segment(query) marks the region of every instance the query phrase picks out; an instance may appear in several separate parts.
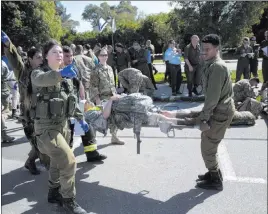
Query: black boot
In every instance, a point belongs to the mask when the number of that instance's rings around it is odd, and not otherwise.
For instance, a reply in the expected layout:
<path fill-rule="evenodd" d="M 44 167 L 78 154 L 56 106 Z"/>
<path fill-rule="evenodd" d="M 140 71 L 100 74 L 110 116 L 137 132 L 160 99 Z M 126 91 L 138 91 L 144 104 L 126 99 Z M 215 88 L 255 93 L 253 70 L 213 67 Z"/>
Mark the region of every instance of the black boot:
<path fill-rule="evenodd" d="M 12 109 L 12 113 L 11 118 L 13 119 L 17 119 L 18 117 L 17 113 L 17 109 Z"/>
<path fill-rule="evenodd" d="M 194 87 L 192 91 L 195 95 L 199 95 L 199 94 L 196 87 Z"/>
<path fill-rule="evenodd" d="M 210 171 L 211 178 L 209 180 L 205 180 L 198 182 L 197 181 L 196 187 L 198 187 L 204 189 L 213 190 L 217 190 L 221 191 L 223 190 L 222 177 L 221 173 L 219 170 L 214 172 Z"/>
<path fill-rule="evenodd" d="M 95 151 L 89 152 L 87 152 L 85 153 L 87 157 L 87 162 L 96 162 L 104 160 L 108 157 L 107 156 L 100 154 L 99 153 L 96 149 Z"/>
<path fill-rule="evenodd" d="M 189 91 L 188 97 L 192 97 L 192 93 L 193 92 Z"/>
<path fill-rule="evenodd" d="M 62 205 L 62 196 L 59 191 L 59 187 L 57 188 L 50 188 L 48 194 L 48 202 L 51 203 L 57 203 L 61 205 Z"/>
<path fill-rule="evenodd" d="M 1 135 L 2 143 L 14 143 L 12 142 L 16 139 L 15 138 L 8 135 L 7 134 L 5 128 L 6 130 L 6 127 L 2 127 L 5 129 L 1 131 Z"/>
<path fill-rule="evenodd" d="M 200 181 L 207 180 L 211 179 L 211 175 L 209 171 L 207 172 L 206 173 L 202 175 L 198 175 L 198 179 L 196 179 Z"/>
<path fill-rule="evenodd" d="M 62 203 L 63 206 L 66 211 L 71 214 L 71 213 L 74 214 L 89 214 L 82 208 L 81 208 L 79 204 L 78 205 L 74 198 L 63 198 Z"/>
<path fill-rule="evenodd" d="M 35 160 L 31 160 L 28 158 L 25 164 L 25 168 L 29 170 L 31 174 L 36 175 L 40 174 L 40 170 L 37 169 L 35 162 Z"/>

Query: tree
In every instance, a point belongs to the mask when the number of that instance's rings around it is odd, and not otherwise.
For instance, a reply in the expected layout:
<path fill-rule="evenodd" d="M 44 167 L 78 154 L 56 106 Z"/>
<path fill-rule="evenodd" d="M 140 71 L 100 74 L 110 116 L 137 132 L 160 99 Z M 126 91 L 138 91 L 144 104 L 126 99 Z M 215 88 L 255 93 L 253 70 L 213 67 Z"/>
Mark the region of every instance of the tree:
<path fill-rule="evenodd" d="M 209 33 L 215 33 L 220 35 L 224 46 L 237 46 L 240 42 L 242 37 L 251 35 L 251 26 L 259 22 L 259 18 L 263 12 L 264 4 L 263 2 L 249 2 L 237 1 L 233 2 L 229 1 L 187 1 L 181 2 L 177 1 L 175 2 L 179 7 L 174 10 L 175 13 L 181 22 L 180 27 L 184 36 L 184 39 L 189 41 L 191 35 L 197 34 L 201 37 Z M 174 1 L 169 3 L 174 4 Z"/>
<path fill-rule="evenodd" d="M 31 46 L 37 46 L 41 44 L 46 41 L 49 37 L 48 30 L 49 32 L 49 27 L 43 19 L 41 14 L 42 14 L 39 6 L 37 2 L 2 2 L 1 5 L 2 15 L 1 13 L 2 19 L 2 30 L 6 32 L 12 41 L 16 46 L 20 45 L 24 48 L 28 48 Z"/>
<path fill-rule="evenodd" d="M 130 22 L 135 22 L 137 19 L 137 7 L 132 5 L 130 1 L 120 1 L 120 3 L 116 6 L 111 6 L 106 2 L 101 3 L 100 6 L 90 4 L 86 6 L 82 15 L 83 20 L 89 21 L 93 27 L 93 28 L 97 26 L 98 26 L 98 22 L 101 17 L 105 20 L 109 19 L 111 17 L 115 18 L 117 26 L 122 25 L 123 25 Z"/>
<path fill-rule="evenodd" d="M 76 30 L 74 29 L 80 25 L 79 21 L 74 21 L 76 20 L 71 19 L 71 14 L 67 14 L 66 9 L 60 1 L 55 1 L 56 11 L 57 15 L 59 15 L 61 19 L 62 26 L 65 30 L 69 31 L 67 30 Z"/>

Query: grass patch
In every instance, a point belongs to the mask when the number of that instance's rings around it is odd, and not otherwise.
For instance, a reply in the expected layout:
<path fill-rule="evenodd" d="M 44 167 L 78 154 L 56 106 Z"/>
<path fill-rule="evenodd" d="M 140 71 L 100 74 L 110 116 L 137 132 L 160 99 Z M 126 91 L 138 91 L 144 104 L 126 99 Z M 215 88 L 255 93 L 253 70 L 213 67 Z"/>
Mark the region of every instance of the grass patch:
<path fill-rule="evenodd" d="M 156 83 L 163 83 L 164 81 L 165 74 L 163 73 L 158 73 L 155 75 L 154 76 Z M 233 69 L 231 77 L 233 83 L 235 83 L 236 73 L 235 69 L 234 71 Z M 260 70 L 258 70 L 258 75 L 261 82 L 263 82 L 263 80 L 262 71 Z M 182 73 L 183 81 L 186 81 L 186 77 L 185 73 Z"/>

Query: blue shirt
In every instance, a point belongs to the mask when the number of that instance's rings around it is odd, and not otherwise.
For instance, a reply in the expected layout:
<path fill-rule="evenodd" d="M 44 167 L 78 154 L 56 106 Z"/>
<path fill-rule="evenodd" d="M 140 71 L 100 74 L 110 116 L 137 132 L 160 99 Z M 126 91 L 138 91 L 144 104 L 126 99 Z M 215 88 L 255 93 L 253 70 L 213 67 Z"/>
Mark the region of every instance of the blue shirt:
<path fill-rule="evenodd" d="M 173 49 L 169 48 L 165 51 L 164 58 L 164 60 L 167 61 L 169 61 L 170 64 L 177 65 L 181 64 L 181 59 L 180 61 L 181 54 L 178 53 L 173 51 Z"/>
<path fill-rule="evenodd" d="M 11 72 L 13 70 L 8 61 L 8 58 L 4 55 L 3 57 L 2 55 L 2 60 L 5 62 Z"/>

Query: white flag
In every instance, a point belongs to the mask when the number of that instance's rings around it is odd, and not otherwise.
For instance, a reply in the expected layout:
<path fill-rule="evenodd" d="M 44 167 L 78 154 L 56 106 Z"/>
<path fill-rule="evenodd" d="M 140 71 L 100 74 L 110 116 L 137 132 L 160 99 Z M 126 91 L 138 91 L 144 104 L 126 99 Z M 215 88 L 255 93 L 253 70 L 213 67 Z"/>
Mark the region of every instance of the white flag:
<path fill-rule="evenodd" d="M 112 24 L 112 32 L 115 33 L 116 29 L 115 19 L 113 17 Z"/>
<path fill-rule="evenodd" d="M 98 24 L 99 29 L 98 27 L 99 32 L 102 32 L 108 23 L 107 21 L 106 21 L 102 18 L 100 18 L 99 21 L 99 26 Z"/>

